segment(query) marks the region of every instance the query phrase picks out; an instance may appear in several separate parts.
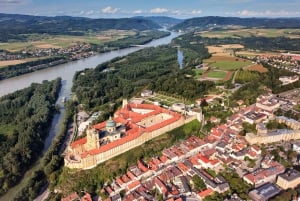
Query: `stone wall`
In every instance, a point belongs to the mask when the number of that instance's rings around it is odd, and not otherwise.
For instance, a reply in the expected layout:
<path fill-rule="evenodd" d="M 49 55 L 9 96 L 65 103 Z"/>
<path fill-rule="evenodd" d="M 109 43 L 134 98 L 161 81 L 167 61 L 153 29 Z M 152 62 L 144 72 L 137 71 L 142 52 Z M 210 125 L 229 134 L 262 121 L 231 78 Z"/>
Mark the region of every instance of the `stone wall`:
<path fill-rule="evenodd" d="M 293 131 L 288 133 L 284 133 L 275 135 L 267 135 L 269 134 L 263 135 L 256 135 L 252 133 L 247 133 L 245 139 L 251 144 L 266 144 L 275 142 L 286 141 L 295 140 L 300 139 L 300 130 L 295 130 Z"/>

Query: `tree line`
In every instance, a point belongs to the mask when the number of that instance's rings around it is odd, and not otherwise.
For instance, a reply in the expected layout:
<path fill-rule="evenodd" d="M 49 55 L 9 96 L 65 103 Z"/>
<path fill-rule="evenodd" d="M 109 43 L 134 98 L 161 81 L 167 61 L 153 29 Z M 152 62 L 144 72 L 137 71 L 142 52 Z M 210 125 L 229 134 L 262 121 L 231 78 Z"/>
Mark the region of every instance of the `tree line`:
<path fill-rule="evenodd" d="M 41 84 L 34 83 L 29 87 L 18 91 L 0 98 L 0 136 L 1 140 L 0 149 L 0 195 L 6 192 L 11 187 L 15 185 L 22 177 L 24 173 L 36 160 L 40 155 L 44 145 L 44 140 L 48 133 L 48 129 L 50 128 L 52 118 L 55 112 L 55 104 L 61 85 L 61 79 L 59 78 L 53 81 L 45 81 Z"/>

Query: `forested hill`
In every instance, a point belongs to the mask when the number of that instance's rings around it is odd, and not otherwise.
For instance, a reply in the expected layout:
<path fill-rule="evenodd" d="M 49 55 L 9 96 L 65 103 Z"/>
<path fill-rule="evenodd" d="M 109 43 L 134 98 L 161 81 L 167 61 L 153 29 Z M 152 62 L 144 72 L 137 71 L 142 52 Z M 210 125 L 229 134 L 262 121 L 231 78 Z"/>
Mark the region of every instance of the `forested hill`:
<path fill-rule="evenodd" d="M 220 28 L 223 26 L 229 26 L 231 25 L 236 26 L 240 26 L 250 28 L 256 27 L 263 28 L 299 28 L 300 26 L 300 19 L 298 18 L 275 18 L 277 19 L 271 18 L 248 18 L 228 17 L 224 17 L 210 16 L 208 17 L 203 17 L 188 19 L 172 27 L 171 29 L 176 30 L 181 30 L 200 29 L 204 30 L 212 28 Z"/>
<path fill-rule="evenodd" d="M 184 21 L 183 19 L 179 19 L 165 16 L 137 16 L 132 18 L 140 19 L 144 19 L 153 21 L 153 22 L 158 24 L 163 27 L 170 27 L 180 23 Z"/>
<path fill-rule="evenodd" d="M 6 41 L 10 39 L 14 39 L 19 34 L 29 34 L 36 33 L 40 34 L 45 33 L 49 34 L 78 35 L 82 35 L 88 31 L 100 31 L 112 29 L 127 30 L 145 30 L 161 28 L 158 24 L 152 21 L 146 19 L 132 18 L 108 19 L 94 19 L 79 17 L 59 16 L 55 17 L 33 16 L 28 15 L 6 14 L 0 14 L 0 41 Z"/>

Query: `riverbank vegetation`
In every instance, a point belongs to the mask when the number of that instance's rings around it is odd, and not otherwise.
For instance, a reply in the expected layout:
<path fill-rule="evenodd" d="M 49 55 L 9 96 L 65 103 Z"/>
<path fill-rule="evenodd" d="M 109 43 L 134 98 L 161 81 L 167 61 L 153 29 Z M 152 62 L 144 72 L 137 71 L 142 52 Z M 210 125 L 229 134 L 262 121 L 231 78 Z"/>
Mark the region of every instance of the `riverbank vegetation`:
<path fill-rule="evenodd" d="M 1 131 L 0 136 L 1 140 L 0 151 L 0 194 L 5 193 L 8 189 L 16 184 L 22 177 L 25 171 L 29 169 L 39 156 L 43 147 L 43 142 L 48 133 L 52 118 L 55 112 L 55 104 L 61 85 L 61 79 L 57 79 L 53 81 L 45 81 L 41 84 L 33 84 L 29 87 L 18 91 L 0 98 L 0 125 Z"/>
<path fill-rule="evenodd" d="M 48 150 L 43 157 L 39 162 L 34 171 L 26 179 L 25 183 L 23 187 L 19 192 L 15 194 L 13 200 L 16 201 L 27 201 L 34 200 L 41 192 L 46 187 L 50 188 L 50 190 L 53 190 L 53 187 L 57 184 L 58 180 L 58 176 L 62 170 L 63 163 L 63 159 L 62 152 L 65 147 L 65 141 L 67 136 L 69 126 L 72 122 L 73 118 L 72 118 L 75 112 L 75 102 L 69 100 L 65 105 L 65 115 L 63 120 L 60 126 L 60 130 L 54 139 L 51 145 Z M 54 196 L 59 200 L 59 194 L 58 197 Z"/>
<path fill-rule="evenodd" d="M 209 88 L 214 87 L 213 81 L 200 82 L 186 76 L 190 70 L 188 69 L 181 70 L 178 68 L 177 57 L 177 49 L 169 45 L 167 45 L 154 48 L 147 48 L 123 58 L 118 58 L 98 66 L 94 69 L 89 69 L 77 73 L 74 78 L 73 90 L 78 98 L 78 102 L 84 104 L 88 110 L 95 107 L 109 103 L 120 103 L 123 98 L 128 98 L 137 95 L 144 89 L 149 89 L 156 91 L 165 92 L 169 94 L 174 94 L 194 101 L 194 99 L 202 96 L 207 92 Z M 202 46 L 198 51 L 204 51 Z"/>
<path fill-rule="evenodd" d="M 74 60 L 72 49 L 66 49 L 58 55 L 53 53 L 62 46 L 66 45 L 67 47 L 73 45 L 77 42 L 78 44 L 82 43 L 89 42 L 90 48 L 81 53 L 89 52 L 90 56 L 94 54 L 93 52 L 97 52 L 102 53 L 111 51 L 130 47 L 136 45 L 143 45 L 155 39 L 158 39 L 170 35 L 170 32 L 161 31 L 155 30 L 139 31 L 133 31 L 122 36 L 109 36 L 112 38 L 102 40 L 101 36 L 95 35 L 94 41 L 86 37 L 80 38 L 73 38 L 71 41 L 69 36 L 60 36 L 64 44 L 54 40 L 49 44 L 37 41 L 33 41 L 31 45 L 27 48 L 19 50 L 15 52 L 9 52 L 6 50 L 1 50 L 1 42 L 0 45 L 0 51 L 18 58 L 18 57 L 33 60 L 33 61 L 24 62 L 5 66 L 0 67 L 0 80 L 5 79 L 47 68 L 51 67 Z M 43 52 L 45 57 L 28 56 L 27 54 L 21 53 L 26 50 L 26 52 L 35 51 L 39 54 L 37 49 L 43 50 L 47 46 L 48 49 L 52 48 L 54 49 L 49 50 L 50 54 Z M 28 46 L 28 42 L 23 42 L 24 46 Z M 7 48 L 12 48 L 12 47 L 6 44 Z M 10 44 L 14 47 L 14 42 Z M 14 62 L 18 62 L 20 60 L 14 60 Z M 102 36 L 102 38 L 107 38 L 104 36 Z M 49 39 L 45 40 L 49 42 Z M 18 43 L 20 47 L 21 43 Z M 119 30 L 114 30 L 117 32 Z M 106 31 L 104 35 L 108 34 L 106 33 Z M 42 45 L 37 45 L 41 43 Z M 39 46 L 43 46 L 42 48 Z"/>

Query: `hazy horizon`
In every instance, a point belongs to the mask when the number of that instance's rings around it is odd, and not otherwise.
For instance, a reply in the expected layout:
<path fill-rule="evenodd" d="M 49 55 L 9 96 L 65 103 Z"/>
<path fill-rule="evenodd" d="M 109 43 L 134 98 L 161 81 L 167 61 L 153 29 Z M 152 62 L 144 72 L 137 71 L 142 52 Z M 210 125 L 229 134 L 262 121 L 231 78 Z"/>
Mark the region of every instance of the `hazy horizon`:
<path fill-rule="evenodd" d="M 0 13 L 15 14 L 22 14 L 42 16 L 69 16 L 78 17 L 101 18 L 128 18 L 136 16 L 165 16 L 183 19 L 196 17 L 211 16 L 234 17 L 255 17 L 259 18 L 296 17 L 300 17 L 300 0 L 290 0 L 289 2 L 285 2 L 274 0 L 266 0 L 262 2 L 261 0 L 212 0 L 206 1 L 202 0 L 194 1 L 188 0 L 184 1 L 180 0 L 166 0 L 162 1 L 154 0 L 150 2 L 145 0 L 139 0 L 138 2 L 134 2 L 131 0 L 89 0 L 88 3 L 83 0 L 54 0 L 50 1 L 42 0 L 0 0 Z"/>

